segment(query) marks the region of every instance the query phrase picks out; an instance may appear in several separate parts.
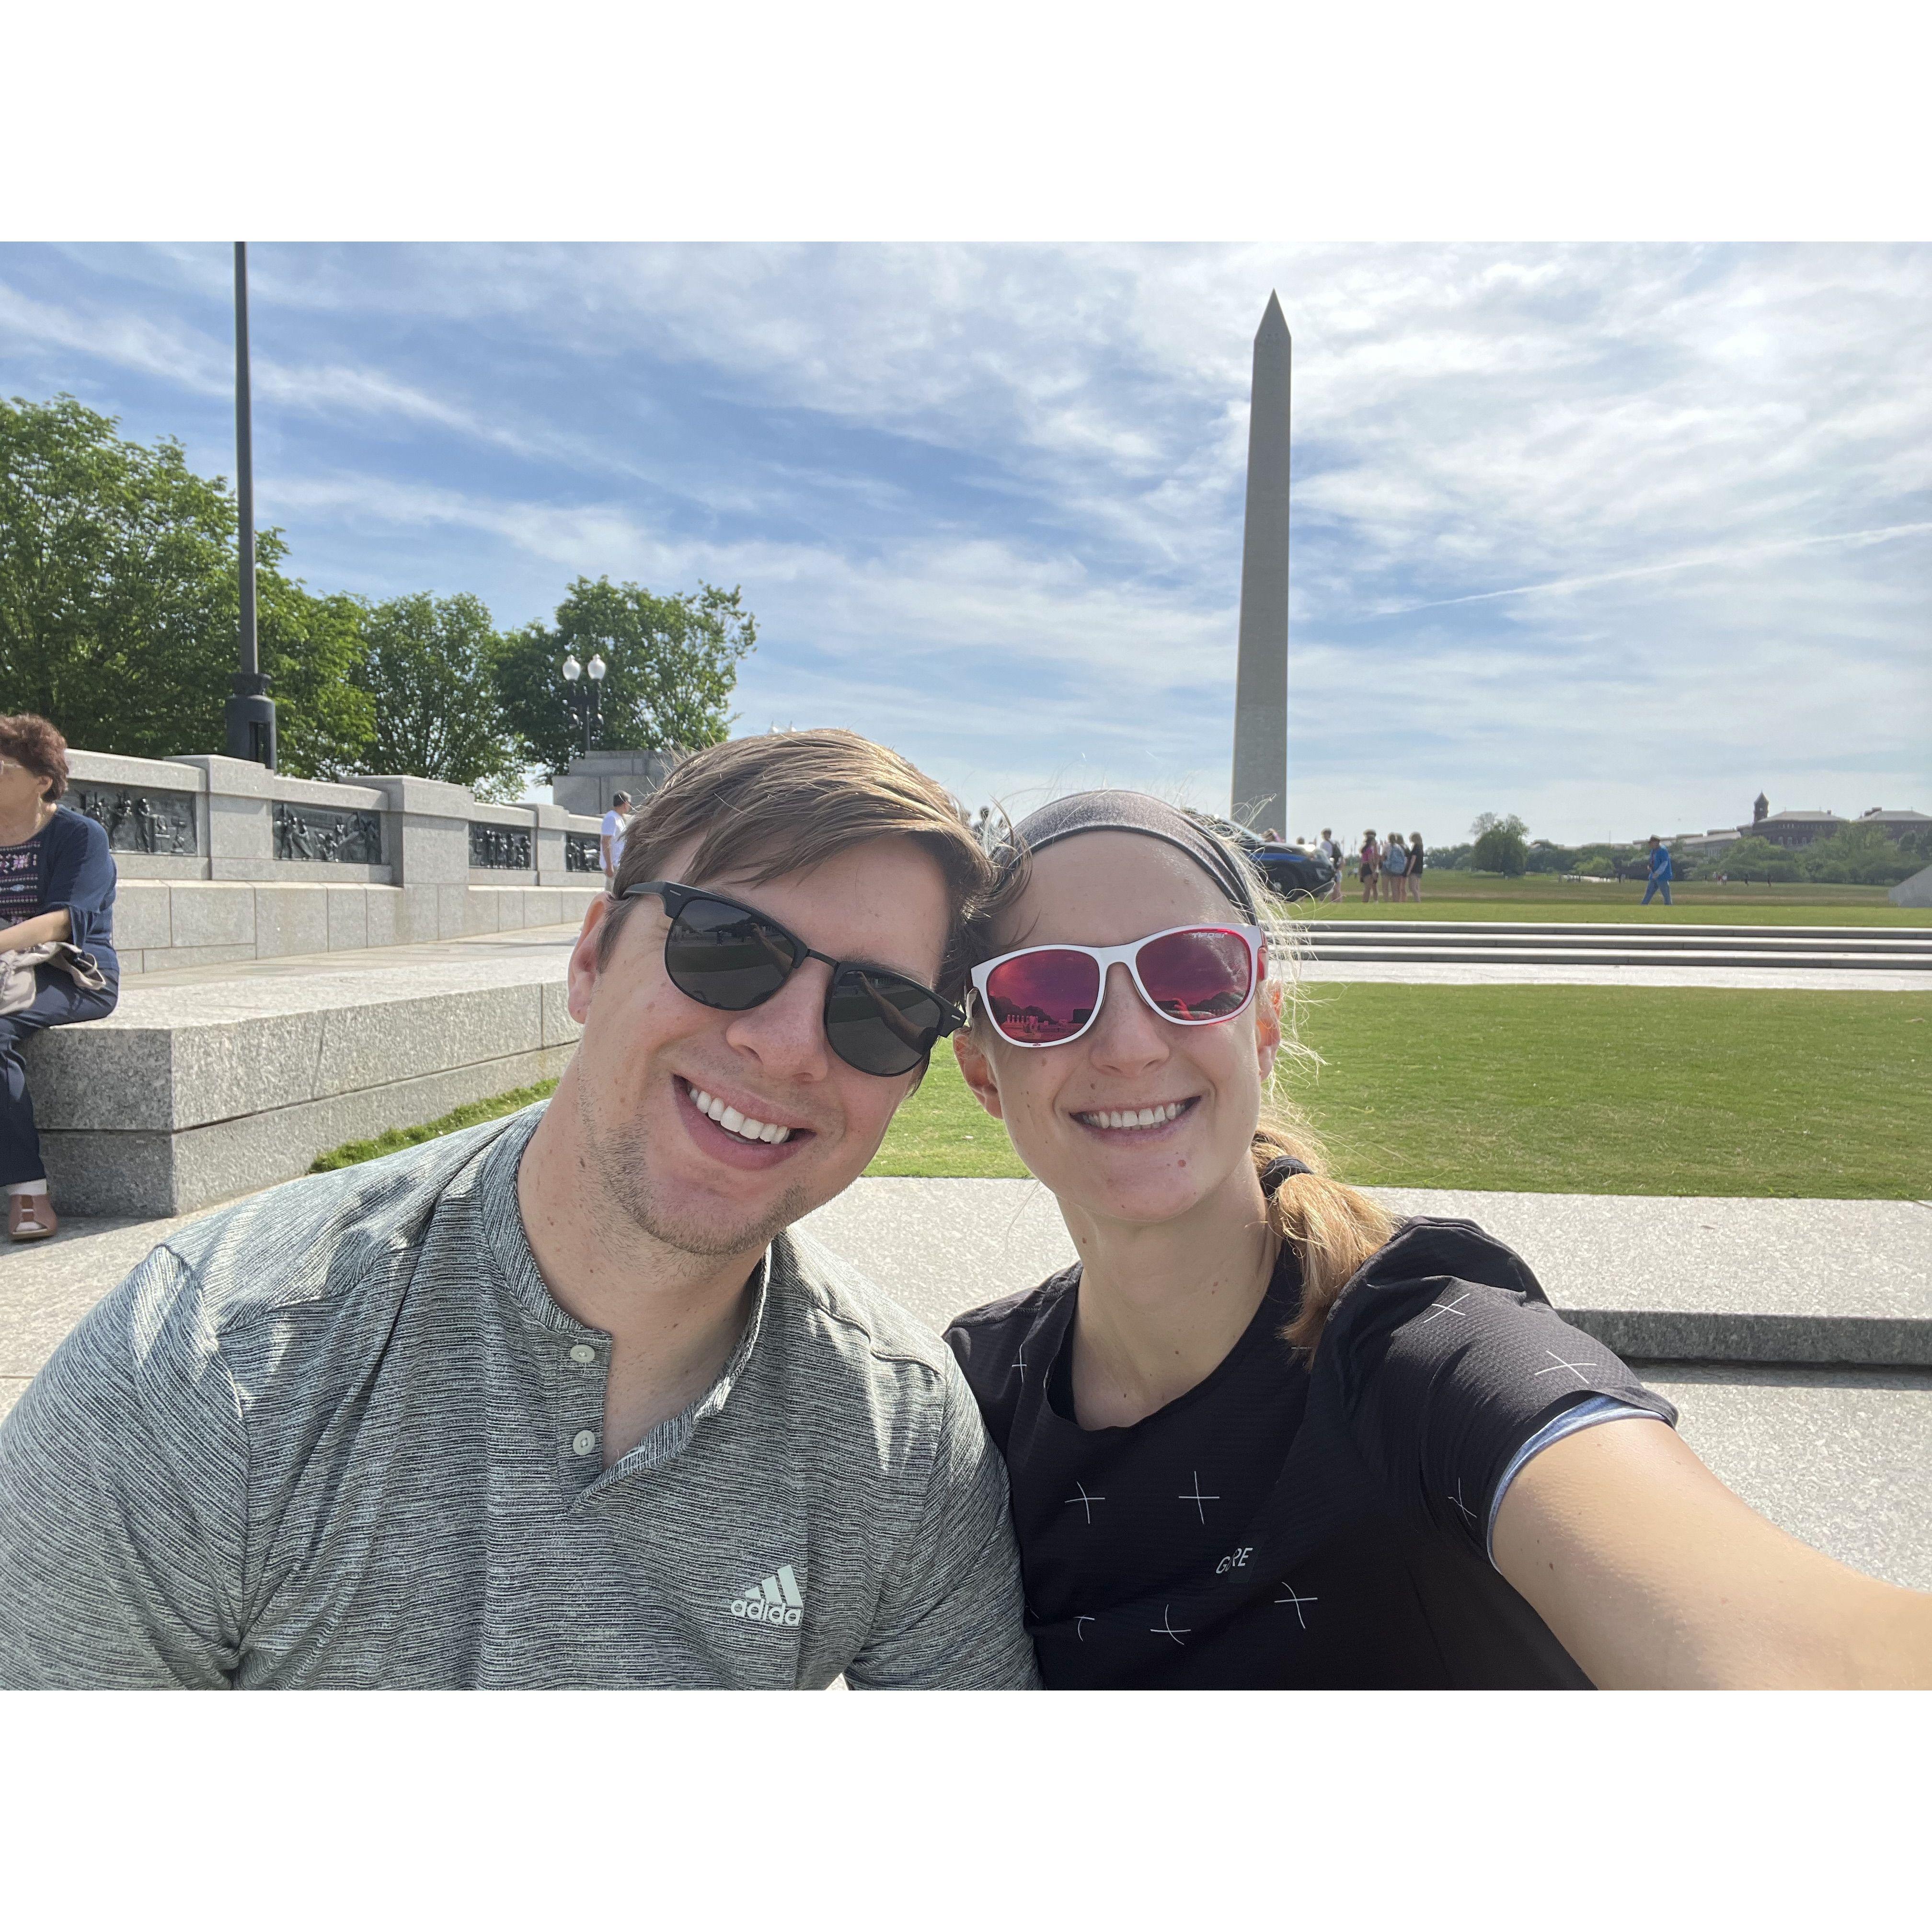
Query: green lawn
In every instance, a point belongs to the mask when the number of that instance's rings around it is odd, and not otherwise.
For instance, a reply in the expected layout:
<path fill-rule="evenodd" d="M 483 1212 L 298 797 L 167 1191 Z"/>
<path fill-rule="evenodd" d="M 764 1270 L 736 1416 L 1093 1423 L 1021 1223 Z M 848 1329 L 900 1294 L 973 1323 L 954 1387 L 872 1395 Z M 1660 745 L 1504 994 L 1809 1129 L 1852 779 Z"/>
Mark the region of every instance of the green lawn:
<path fill-rule="evenodd" d="M 1783 992 L 1676 988 L 1454 987 L 1340 984 L 1310 989 L 1302 1034 L 1326 1064 L 1284 1076 L 1282 1091 L 1312 1117 L 1343 1178 L 1366 1184 L 1546 1192 L 1932 1199 L 1932 993 Z M 943 1048 L 922 1088 L 901 1111 L 869 1172 L 879 1174 L 1018 1175 L 1023 1172 L 1001 1126 L 980 1112 Z"/>
<path fill-rule="evenodd" d="M 1296 910 L 1314 918 L 1581 922 L 1932 927 L 1932 909 L 1894 908 L 1880 886 L 1694 884 L 1673 885 L 1673 904 L 1642 906 L 1641 882 L 1569 883 L 1547 874 L 1516 878 L 1444 871 L 1424 871 L 1422 902 L 1361 902 L 1359 884 L 1346 879 L 1342 902 L 1298 903 Z"/>
<path fill-rule="evenodd" d="M 514 1112 L 549 1096 L 558 1083 L 551 1079 L 462 1106 L 430 1122 L 410 1127 L 388 1130 L 379 1137 L 350 1142 L 317 1156 L 308 1172 L 327 1172 L 378 1158 L 446 1134 Z"/>

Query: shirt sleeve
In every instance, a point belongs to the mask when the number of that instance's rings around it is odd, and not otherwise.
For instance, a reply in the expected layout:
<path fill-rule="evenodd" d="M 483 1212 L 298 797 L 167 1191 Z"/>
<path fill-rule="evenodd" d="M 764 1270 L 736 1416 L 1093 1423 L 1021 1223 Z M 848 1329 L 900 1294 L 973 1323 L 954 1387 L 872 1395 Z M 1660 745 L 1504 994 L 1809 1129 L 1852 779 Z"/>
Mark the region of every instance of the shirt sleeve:
<path fill-rule="evenodd" d="M 93 820 L 73 812 L 56 815 L 62 836 L 49 839 L 45 849 L 46 872 L 42 882 L 42 912 L 65 910 L 70 916 L 70 943 L 84 951 L 111 942 L 111 908 L 118 883 L 118 872 L 104 832 Z"/>
<path fill-rule="evenodd" d="M 1346 1405 L 1355 1444 L 1400 1516 L 1430 1525 L 1486 1561 L 1495 1506 L 1521 1452 L 1547 1424 L 1597 1396 L 1675 1426 L 1676 1408 L 1643 1385 L 1615 1353 L 1562 1319 L 1546 1302 L 1508 1288 L 1441 1276 L 1402 1285 L 1354 1291 L 1343 1304 L 1361 1294 L 1339 1340 L 1350 1358 L 1343 1372 Z"/>
<path fill-rule="evenodd" d="M 225 1687 L 239 1662 L 248 1456 L 236 1390 L 202 1320 L 188 1269 L 170 1250 L 158 1248 L 82 1322 L 45 1366 L 0 1428 L 0 1686 L 25 1688 Z"/>
<path fill-rule="evenodd" d="M 851 1688 L 1022 1689 L 1039 1688 L 1038 1666 L 1026 1631 L 1017 1548 L 1011 1526 L 1006 1469 L 988 1438 L 964 1376 L 948 1358 L 938 1442 L 921 1511 L 887 1576 L 867 1643 L 844 1673 Z"/>

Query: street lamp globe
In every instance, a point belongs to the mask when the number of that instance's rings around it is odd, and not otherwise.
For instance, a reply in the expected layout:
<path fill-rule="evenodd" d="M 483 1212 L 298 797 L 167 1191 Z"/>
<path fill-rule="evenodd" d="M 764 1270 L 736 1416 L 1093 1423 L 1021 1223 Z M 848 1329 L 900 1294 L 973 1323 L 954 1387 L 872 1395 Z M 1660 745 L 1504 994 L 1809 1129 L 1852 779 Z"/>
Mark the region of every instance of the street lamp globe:
<path fill-rule="evenodd" d="M 586 668 L 588 675 L 593 682 L 601 682 L 605 675 L 607 667 L 601 656 L 593 654 Z"/>
<path fill-rule="evenodd" d="M 562 667 L 562 675 L 567 682 L 574 683 L 580 676 L 583 668 L 573 654 L 567 654 Z"/>

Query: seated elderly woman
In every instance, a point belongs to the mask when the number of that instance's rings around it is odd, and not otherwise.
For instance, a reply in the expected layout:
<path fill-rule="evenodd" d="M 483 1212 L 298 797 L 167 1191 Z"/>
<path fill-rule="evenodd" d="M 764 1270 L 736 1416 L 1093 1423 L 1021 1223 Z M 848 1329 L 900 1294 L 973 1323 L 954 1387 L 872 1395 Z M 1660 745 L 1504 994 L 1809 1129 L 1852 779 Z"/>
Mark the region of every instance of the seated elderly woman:
<path fill-rule="evenodd" d="M 25 1038 L 46 1028 L 102 1018 L 112 1010 L 118 998 L 118 962 L 112 946 L 112 907 L 118 877 L 104 830 L 92 820 L 58 806 L 68 780 L 65 740 L 47 720 L 30 715 L 0 716 L 0 954 L 29 952 L 53 942 L 66 942 L 91 957 L 102 983 L 90 987 L 52 962 L 34 965 L 32 1000 L 13 1011 L 0 1012 L 0 1179 L 8 1196 L 9 1235 L 16 1242 L 45 1238 L 57 1229 L 21 1052 Z"/>

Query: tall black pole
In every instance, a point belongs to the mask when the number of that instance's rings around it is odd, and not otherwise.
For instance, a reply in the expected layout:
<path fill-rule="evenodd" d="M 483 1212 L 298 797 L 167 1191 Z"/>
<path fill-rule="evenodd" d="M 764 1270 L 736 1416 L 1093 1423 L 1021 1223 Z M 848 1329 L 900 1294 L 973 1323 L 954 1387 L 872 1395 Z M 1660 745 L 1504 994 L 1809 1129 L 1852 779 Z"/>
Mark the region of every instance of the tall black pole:
<path fill-rule="evenodd" d="M 266 694 L 269 680 L 260 670 L 256 619 L 255 535 L 248 309 L 246 244 L 234 244 L 236 424 L 239 586 L 238 667 L 225 709 L 227 755 L 276 767 L 275 705 Z"/>

